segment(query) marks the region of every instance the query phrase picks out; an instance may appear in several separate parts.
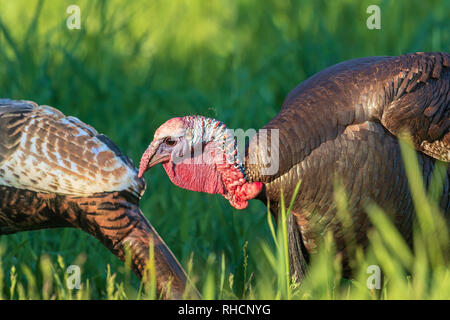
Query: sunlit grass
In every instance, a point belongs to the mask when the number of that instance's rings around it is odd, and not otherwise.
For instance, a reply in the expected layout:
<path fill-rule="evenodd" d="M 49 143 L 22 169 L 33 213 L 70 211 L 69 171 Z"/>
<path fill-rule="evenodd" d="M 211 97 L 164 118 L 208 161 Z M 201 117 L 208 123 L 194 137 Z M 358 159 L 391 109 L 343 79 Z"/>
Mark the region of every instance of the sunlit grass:
<path fill-rule="evenodd" d="M 198 274 L 192 273 L 192 261 L 187 268 L 191 279 L 203 279 L 200 289 L 204 299 L 399 299 L 450 299 L 449 236 L 448 224 L 437 208 L 435 199 L 426 193 L 420 173 L 415 152 L 407 144 L 402 144 L 402 152 L 405 158 L 406 168 L 417 212 L 417 217 L 414 229 L 414 249 L 408 246 L 388 216 L 373 203 L 367 209 L 374 228 L 369 234 L 370 244 L 366 251 L 355 247 L 353 265 L 356 269 L 354 279 L 343 279 L 341 273 L 340 256 L 336 254 L 332 233 L 325 234 L 318 253 L 311 256 L 312 260 L 305 279 L 298 284 L 289 272 L 287 217 L 290 213 L 295 196 L 302 187 L 299 183 L 287 209 L 282 201 L 278 224 L 274 224 L 269 211 L 267 217 L 272 240 L 259 242 L 264 254 L 259 257 L 261 268 L 249 275 L 248 270 L 247 242 L 242 248 L 244 256 L 243 277 L 245 284 L 241 297 L 237 293 L 233 283 L 236 275 L 228 271 L 226 258 L 223 253 L 218 262 L 215 254 L 210 254 L 206 264 L 201 268 L 202 272 Z M 90 280 L 86 279 L 79 290 L 69 290 L 66 284 L 68 276 L 65 272 L 66 266 L 61 256 L 57 256 L 57 262 L 53 264 L 48 255 L 41 255 L 40 260 L 40 273 L 36 274 L 23 262 L 18 271 L 14 265 L 10 270 L 4 270 L 0 263 L 0 280 L 2 299 L 91 299 Z M 104 286 L 104 296 L 95 298 L 114 299 L 155 299 L 155 278 L 143 282 L 137 292 L 129 282 L 130 276 L 129 268 L 125 269 L 123 278 L 119 280 L 117 272 L 112 272 L 108 264 Z M 382 289 L 367 289 L 367 280 L 369 276 L 367 266 L 380 266 L 382 274 Z M 336 191 L 340 209 L 345 211 L 345 192 L 337 186 Z M 154 266 L 150 263 L 148 267 L 151 271 Z M 5 254 L 3 248 L 0 253 Z"/>

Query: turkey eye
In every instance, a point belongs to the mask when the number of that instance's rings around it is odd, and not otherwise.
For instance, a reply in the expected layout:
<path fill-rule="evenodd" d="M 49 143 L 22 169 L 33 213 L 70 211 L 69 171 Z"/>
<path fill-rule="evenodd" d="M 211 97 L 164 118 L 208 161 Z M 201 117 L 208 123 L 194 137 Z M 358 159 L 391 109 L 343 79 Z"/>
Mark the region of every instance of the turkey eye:
<path fill-rule="evenodd" d="M 177 141 L 172 139 L 169 137 L 167 138 L 165 138 L 164 143 L 169 146 L 173 146 L 177 144 Z"/>

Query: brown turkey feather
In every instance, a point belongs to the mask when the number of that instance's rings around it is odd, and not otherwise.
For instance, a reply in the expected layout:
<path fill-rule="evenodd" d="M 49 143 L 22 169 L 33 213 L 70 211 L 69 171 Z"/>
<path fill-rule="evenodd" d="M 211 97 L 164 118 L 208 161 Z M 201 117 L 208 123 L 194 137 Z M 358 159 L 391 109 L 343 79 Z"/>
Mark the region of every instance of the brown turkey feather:
<path fill-rule="evenodd" d="M 279 141 L 274 149 L 269 137 L 267 147 L 258 143 L 259 136 L 264 135 L 262 132 L 251 138 L 245 161 L 246 174 L 250 181 L 263 181 L 265 187 L 259 198 L 265 202 L 269 201 L 273 213 L 276 214 L 280 203 L 282 189 L 285 197 L 290 200 L 298 181 L 303 181 L 293 207 L 293 218 L 290 226 L 290 256 L 294 271 L 301 275 L 304 274 L 308 254 L 315 251 L 319 241 L 327 231 L 333 231 L 340 250 L 345 252 L 342 226 L 336 216 L 336 206 L 334 201 L 333 181 L 337 178 L 341 179 L 348 197 L 353 233 L 349 236 L 354 242 L 365 246 L 370 222 L 364 207 L 372 201 L 394 216 L 398 228 L 408 242 L 411 243 L 414 210 L 397 138 L 405 130 L 410 133 L 415 147 L 419 151 L 419 161 L 426 186 L 429 185 L 436 158 L 444 162 L 450 162 L 450 55 L 448 53 L 417 53 L 397 57 L 374 57 L 357 59 L 344 62 L 321 71 L 302 83 L 289 93 L 283 104 L 281 111 L 263 129 L 269 129 L 268 135 L 271 136 L 270 128 L 279 130 Z M 449 170 L 445 178 L 440 206 L 447 217 L 450 215 Z M 274 174 L 266 175 L 264 170 L 271 161 L 276 161 L 277 154 L 279 158 L 279 170 Z M 271 160 L 270 150 L 276 150 L 275 160 Z"/>
<path fill-rule="evenodd" d="M 0 235 L 30 230 L 64 227 L 77 228 L 89 233 L 96 238 L 120 259 L 125 260 L 125 250 L 129 247 L 131 254 L 131 266 L 138 276 L 147 279 L 149 275 L 146 266 L 149 260 L 150 246 L 154 247 L 154 261 L 157 290 L 163 297 L 178 299 L 184 297 L 187 281 L 186 274 L 170 250 L 141 212 L 138 205 L 139 200 L 145 189 L 145 182 L 137 177 L 137 170 L 132 162 L 105 136 L 97 133 L 95 129 L 72 117 L 67 117 L 57 110 L 47 106 L 39 106 L 33 102 L 0 99 Z M 199 297 L 198 292 L 193 288 L 185 297 Z"/>
<path fill-rule="evenodd" d="M 0 184 L 38 192 L 64 194 L 75 196 L 85 196 L 100 192 L 127 190 L 140 197 L 144 189 L 143 181 L 138 179 L 135 167 L 118 149 L 111 141 L 104 136 L 97 133 L 96 130 L 73 117 L 66 117 L 59 110 L 46 106 L 39 106 L 32 102 L 4 100 L 0 99 L 0 164 Z"/>

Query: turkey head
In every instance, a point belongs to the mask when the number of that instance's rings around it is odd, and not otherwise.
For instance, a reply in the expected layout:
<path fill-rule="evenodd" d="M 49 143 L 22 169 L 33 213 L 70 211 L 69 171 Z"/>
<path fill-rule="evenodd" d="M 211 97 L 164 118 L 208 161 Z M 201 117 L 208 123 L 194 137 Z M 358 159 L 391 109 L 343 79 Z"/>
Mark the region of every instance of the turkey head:
<path fill-rule="evenodd" d="M 220 121 L 200 116 L 188 116 L 172 118 L 158 128 L 155 133 L 154 138 L 142 157 L 138 176 L 142 177 L 146 170 L 161 162 L 170 180 L 176 185 L 188 190 L 213 194 L 221 194 L 228 200 L 232 206 L 238 209 L 245 209 L 248 205 L 248 200 L 255 198 L 260 192 L 263 184 L 259 182 L 248 182 L 240 157 L 233 132 Z"/>

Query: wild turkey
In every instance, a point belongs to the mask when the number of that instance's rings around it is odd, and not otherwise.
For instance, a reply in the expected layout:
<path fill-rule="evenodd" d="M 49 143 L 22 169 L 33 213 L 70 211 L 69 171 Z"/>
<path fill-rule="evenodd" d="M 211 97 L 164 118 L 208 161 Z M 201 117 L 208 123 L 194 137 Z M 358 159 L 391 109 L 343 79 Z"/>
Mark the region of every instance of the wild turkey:
<path fill-rule="evenodd" d="M 436 159 L 446 162 L 450 162 L 450 55 L 446 53 L 417 53 L 394 57 L 368 57 L 343 62 L 328 68 L 307 79 L 288 94 L 279 113 L 250 139 L 244 159 L 240 160 L 238 144 L 232 132 L 220 121 L 199 116 L 190 116 L 171 119 L 158 128 L 150 145 L 141 159 L 139 177 L 148 169 L 158 163 L 162 163 L 171 181 L 178 186 L 189 190 L 222 194 L 233 207 L 240 209 L 247 207 L 249 199 L 257 198 L 269 204 L 273 215 L 277 214 L 280 204 L 282 190 L 287 201 L 292 198 L 297 182 L 301 180 L 300 192 L 295 200 L 289 222 L 289 239 L 291 271 L 301 278 L 305 272 L 310 253 L 315 252 L 320 239 L 326 231 L 332 230 L 339 249 L 344 255 L 344 270 L 348 270 L 345 255 L 344 231 L 339 221 L 333 194 L 333 179 L 337 176 L 346 189 L 353 233 L 347 236 L 363 246 L 367 244 L 367 232 L 371 224 L 364 208 L 370 199 L 395 216 L 395 223 L 407 242 L 411 241 L 413 206 L 397 138 L 404 128 L 410 132 L 415 148 L 419 151 L 419 158 L 425 182 L 429 183 Z M 449 174 L 447 170 L 440 206 L 447 215 L 450 211 Z"/>
<path fill-rule="evenodd" d="M 125 259 L 125 247 L 131 248 L 132 268 L 140 278 L 147 273 L 145 269 L 149 256 L 150 240 L 154 246 L 154 257 L 157 289 L 164 297 L 178 299 L 182 297 L 186 284 L 186 276 L 182 268 L 172 253 L 139 209 L 138 202 L 145 189 L 145 182 L 137 177 L 137 171 L 131 160 L 126 157 L 106 136 L 98 134 L 96 130 L 73 117 L 67 117 L 57 110 L 48 106 L 39 106 L 32 102 L 0 99 L 0 235 L 47 228 L 72 227 L 80 229 L 94 236 L 114 254 L 121 259 Z M 172 290 L 167 291 L 168 284 Z"/>

